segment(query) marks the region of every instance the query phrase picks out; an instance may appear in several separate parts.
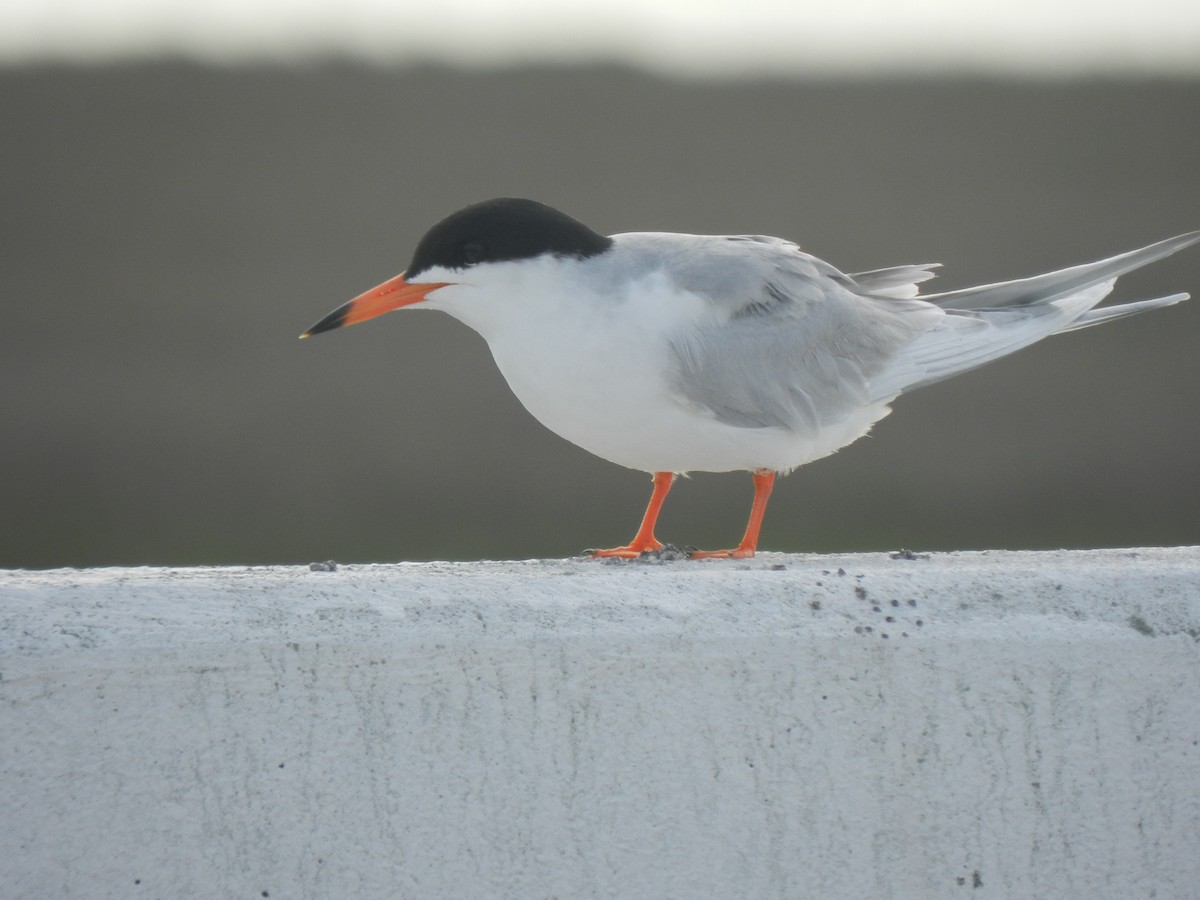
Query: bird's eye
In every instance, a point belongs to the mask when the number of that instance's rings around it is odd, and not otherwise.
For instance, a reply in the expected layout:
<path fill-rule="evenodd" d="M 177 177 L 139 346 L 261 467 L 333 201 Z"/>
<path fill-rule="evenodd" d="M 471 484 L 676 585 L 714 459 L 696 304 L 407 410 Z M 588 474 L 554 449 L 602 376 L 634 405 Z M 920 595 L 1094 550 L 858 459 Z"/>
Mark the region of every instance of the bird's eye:
<path fill-rule="evenodd" d="M 458 248 L 458 257 L 461 262 L 466 265 L 474 264 L 479 262 L 484 258 L 485 252 L 484 246 L 481 241 L 472 240 L 468 240 L 461 243 Z"/>

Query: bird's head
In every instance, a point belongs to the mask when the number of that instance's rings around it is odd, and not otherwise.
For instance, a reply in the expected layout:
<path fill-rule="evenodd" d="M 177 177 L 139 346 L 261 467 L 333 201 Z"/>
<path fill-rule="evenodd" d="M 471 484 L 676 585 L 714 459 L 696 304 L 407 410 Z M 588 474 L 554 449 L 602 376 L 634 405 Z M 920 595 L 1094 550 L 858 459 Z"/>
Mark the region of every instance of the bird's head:
<path fill-rule="evenodd" d="M 406 271 L 365 292 L 334 310 L 305 332 L 301 338 L 371 319 L 383 313 L 425 303 L 435 304 L 444 288 L 487 282 L 488 274 L 497 264 L 549 256 L 583 259 L 606 251 L 613 239 L 599 234 L 569 216 L 536 201 L 512 198 L 501 198 L 478 203 L 454 213 L 431 228 L 419 242 Z"/>

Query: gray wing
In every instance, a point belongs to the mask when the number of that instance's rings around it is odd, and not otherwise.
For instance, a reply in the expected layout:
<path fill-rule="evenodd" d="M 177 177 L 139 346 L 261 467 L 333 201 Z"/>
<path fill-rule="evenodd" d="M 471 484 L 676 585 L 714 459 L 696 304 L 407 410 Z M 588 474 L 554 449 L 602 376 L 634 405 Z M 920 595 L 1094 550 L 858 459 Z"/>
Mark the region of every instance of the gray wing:
<path fill-rule="evenodd" d="M 710 324 L 684 332 L 673 340 L 674 386 L 685 402 L 728 424 L 748 428 L 780 428 L 809 436 L 869 405 L 887 403 L 904 390 L 930 384 L 1005 356 L 1056 332 L 1076 329 L 1177 302 L 1188 296 L 1180 294 L 1100 309 L 1092 309 L 1109 293 L 1118 275 L 1159 259 L 1200 240 L 1199 231 L 1100 261 L 1026 279 L 916 298 L 918 284 L 933 276 L 933 265 L 893 267 L 850 276 L 780 239 L 751 236 L 712 239 L 727 243 L 708 246 L 708 267 L 682 266 L 694 278 L 688 289 L 707 296 L 722 314 Z M 723 273 L 715 291 L 703 268 Z"/>
<path fill-rule="evenodd" d="M 722 313 L 712 323 L 683 332 L 672 343 L 675 388 L 685 402 L 725 423 L 744 428 L 779 428 L 812 437 L 823 427 L 842 420 L 871 403 L 871 383 L 912 340 L 945 314 L 924 301 L 876 298 L 863 294 L 858 277 L 885 296 L 900 297 L 916 294 L 915 283 L 932 276 L 927 267 L 909 266 L 849 276 L 781 239 L 741 236 L 723 239 L 740 246 L 737 256 L 740 282 L 728 284 L 729 262 L 719 266 L 727 279 L 720 294 L 710 294 L 710 285 L 698 278 L 688 288 L 706 295 Z M 709 264 L 718 263 L 721 252 L 710 247 Z"/>

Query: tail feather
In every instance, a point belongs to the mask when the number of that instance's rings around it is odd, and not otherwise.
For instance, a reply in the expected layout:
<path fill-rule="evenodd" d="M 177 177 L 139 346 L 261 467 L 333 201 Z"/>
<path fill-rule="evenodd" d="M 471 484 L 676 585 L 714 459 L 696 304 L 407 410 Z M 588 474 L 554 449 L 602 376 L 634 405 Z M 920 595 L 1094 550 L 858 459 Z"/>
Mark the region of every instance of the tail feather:
<path fill-rule="evenodd" d="M 899 353 L 892 363 L 871 381 L 871 395 L 874 400 L 893 398 L 901 392 L 932 384 L 1011 354 L 1052 334 L 1068 328 L 1090 309 L 1102 301 L 1112 289 L 1112 279 L 1081 290 L 1070 296 L 1035 305 L 979 310 L 948 310 L 936 325 L 916 338 Z"/>
<path fill-rule="evenodd" d="M 1068 325 L 1060 329 L 1057 333 L 1072 331 L 1150 310 L 1165 307 L 1189 299 L 1189 293 L 1178 293 L 1164 297 L 1121 304 L 1087 311 Z"/>
<path fill-rule="evenodd" d="M 936 273 L 931 270 L 942 266 L 938 263 L 898 266 L 848 275 L 862 292 L 876 296 L 903 299 L 917 297 L 919 290 L 917 285 L 934 277 Z"/>
<path fill-rule="evenodd" d="M 1026 306 L 1046 303 L 1075 293 L 1161 259 L 1200 241 L 1200 230 L 1164 240 L 1146 247 L 1094 262 L 1027 278 L 934 294 L 925 295 L 921 298 L 948 310 L 992 309 L 1013 306 Z"/>
<path fill-rule="evenodd" d="M 1008 355 L 1052 334 L 1079 329 L 1180 302 L 1190 295 L 1183 293 L 1102 308 L 1094 308 L 1109 294 L 1118 276 L 1200 242 L 1200 232 L 1193 232 L 1100 261 L 1024 279 L 920 297 L 940 307 L 945 314 L 929 330 L 916 337 L 871 382 L 870 391 L 873 401 L 888 401 L 903 391 L 928 385 Z"/>

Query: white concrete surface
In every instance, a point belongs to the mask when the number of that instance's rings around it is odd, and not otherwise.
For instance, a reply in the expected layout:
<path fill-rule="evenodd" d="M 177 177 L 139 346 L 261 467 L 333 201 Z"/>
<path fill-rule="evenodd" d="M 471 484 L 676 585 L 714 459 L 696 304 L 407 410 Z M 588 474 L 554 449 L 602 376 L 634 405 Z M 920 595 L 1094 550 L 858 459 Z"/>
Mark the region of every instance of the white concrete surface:
<path fill-rule="evenodd" d="M 1200 547 L 1128 551 L 935 554 L 926 559 L 765 555 L 750 562 L 596 563 L 581 560 L 308 568 L 132 569 L 0 573 L 0 897 L 7 898 L 578 898 L 1179 898 L 1200 896 Z"/>

